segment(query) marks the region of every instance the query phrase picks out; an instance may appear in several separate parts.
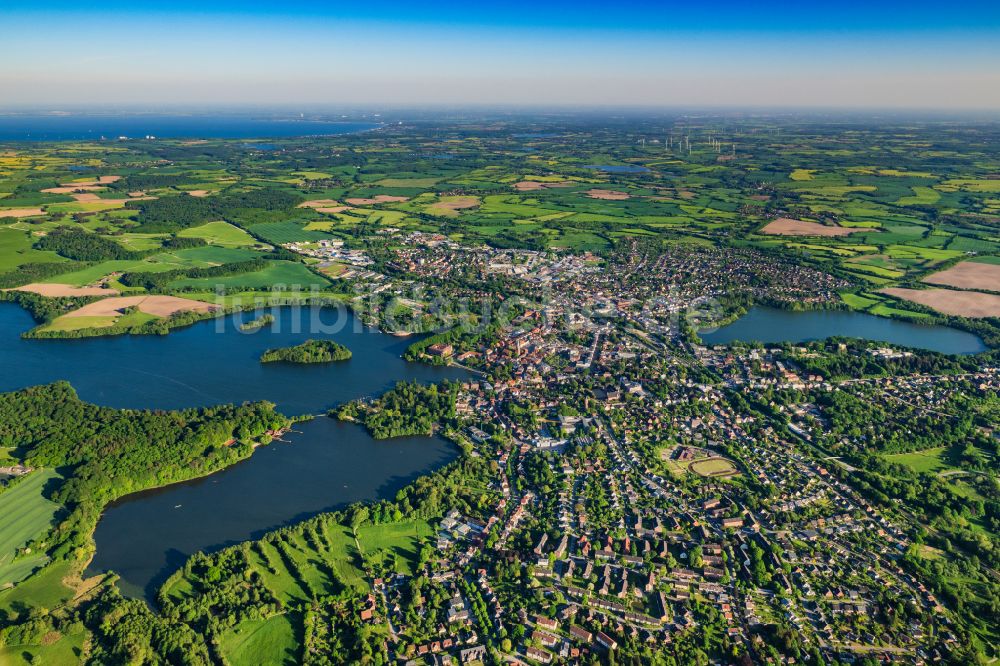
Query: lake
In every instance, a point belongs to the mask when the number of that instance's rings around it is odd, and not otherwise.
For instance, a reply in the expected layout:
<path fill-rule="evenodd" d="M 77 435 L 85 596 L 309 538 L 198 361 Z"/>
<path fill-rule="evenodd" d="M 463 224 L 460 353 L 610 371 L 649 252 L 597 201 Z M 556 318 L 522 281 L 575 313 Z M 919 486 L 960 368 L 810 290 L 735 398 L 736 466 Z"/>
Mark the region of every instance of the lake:
<path fill-rule="evenodd" d="M 287 415 L 314 414 L 358 397 L 378 395 L 402 379 L 426 382 L 466 378 L 466 371 L 403 361 L 401 355 L 414 338 L 398 338 L 361 325 L 352 314 L 335 309 L 281 307 L 266 311 L 275 314 L 277 329 L 267 326 L 249 334 L 239 331 L 240 323 L 255 318 L 253 313 L 238 313 L 216 320 L 203 321 L 165 336 L 129 336 L 58 340 L 24 340 L 18 335 L 35 324 L 29 315 L 16 304 L 0 303 L 0 392 L 66 379 L 84 400 L 113 407 L 172 409 L 265 399 L 273 402 Z M 354 358 L 338 363 L 306 365 L 258 362 L 266 348 L 296 345 L 310 338 L 332 339 L 350 348 Z M 309 332 L 321 326 L 339 330 L 325 334 Z"/>
<path fill-rule="evenodd" d="M 149 135 L 159 138 L 245 139 L 335 135 L 365 131 L 379 127 L 375 123 L 310 120 L 295 118 L 261 117 L 219 114 L 208 115 L 130 114 L 90 114 L 80 113 L 67 115 L 0 115 L 0 141 L 58 141 L 116 139 L 121 135 L 137 140 Z"/>
<path fill-rule="evenodd" d="M 209 552 L 250 539 L 258 538 L 268 531 L 300 521 L 327 510 L 341 508 L 353 502 L 390 498 L 407 483 L 457 458 L 458 448 L 438 437 L 407 437 L 375 442 L 359 425 L 339 422 L 325 416 L 294 425 L 294 431 L 285 436 L 291 443 L 276 442 L 256 450 L 249 459 L 207 477 L 131 495 L 107 507 L 95 533 L 96 555 L 86 571 L 89 576 L 113 570 L 121 576 L 119 586 L 127 596 L 144 597 L 151 603 L 164 580 L 198 550 Z"/>
<path fill-rule="evenodd" d="M 361 325 L 353 315 L 338 309 L 284 307 L 269 309 L 277 323 L 246 334 L 238 326 L 258 315 L 241 313 L 198 323 L 165 336 L 127 336 L 66 340 L 24 340 L 18 336 L 34 324 L 30 316 L 16 304 L 0 303 L 0 392 L 64 379 L 70 381 L 83 400 L 114 407 L 169 409 L 268 399 L 287 415 L 314 414 L 355 398 L 380 394 L 400 380 L 436 381 L 469 377 L 464 370 L 406 362 L 400 356 L 413 339 L 394 337 Z M 258 536 L 267 531 L 357 501 L 391 497 L 405 484 L 457 457 L 457 448 L 438 437 L 409 437 L 376 442 L 363 428 L 322 417 L 300 424 L 281 441 L 259 449 L 249 459 L 208 477 L 129 496 L 107 508 L 95 531 L 96 554 L 88 572 L 117 571 L 124 593 L 151 599 L 166 576 L 196 550 L 210 551 Z M 309 338 L 333 339 L 353 350 L 351 360 L 327 364 L 305 365 L 258 362 L 266 348 L 297 344 Z M 310 333 L 322 325 L 330 331 Z"/>
<path fill-rule="evenodd" d="M 837 336 L 866 339 L 949 354 L 973 354 L 989 349 L 978 336 L 958 329 L 937 325 L 923 325 L 859 312 L 828 310 L 791 311 L 757 306 L 730 324 L 708 332 L 699 332 L 701 339 L 707 344 L 727 344 L 737 341 L 771 343 L 815 341 Z"/>

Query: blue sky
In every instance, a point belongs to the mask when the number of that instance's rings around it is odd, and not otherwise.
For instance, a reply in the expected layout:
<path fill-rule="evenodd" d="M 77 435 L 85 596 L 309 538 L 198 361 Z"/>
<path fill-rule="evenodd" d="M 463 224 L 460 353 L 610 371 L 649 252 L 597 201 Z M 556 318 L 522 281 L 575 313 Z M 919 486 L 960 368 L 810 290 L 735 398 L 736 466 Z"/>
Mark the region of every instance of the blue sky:
<path fill-rule="evenodd" d="M 0 105 L 279 103 L 359 104 L 529 104 L 884 107 L 1000 109 L 1000 2 L 968 1 L 946 5 L 920 0 L 905 2 L 718 2 L 706 4 L 664 2 L 512 1 L 493 6 L 472 2 L 322 2 L 318 0 L 247 0 L 150 2 L 141 0 L 3 0 L 0 15 Z"/>

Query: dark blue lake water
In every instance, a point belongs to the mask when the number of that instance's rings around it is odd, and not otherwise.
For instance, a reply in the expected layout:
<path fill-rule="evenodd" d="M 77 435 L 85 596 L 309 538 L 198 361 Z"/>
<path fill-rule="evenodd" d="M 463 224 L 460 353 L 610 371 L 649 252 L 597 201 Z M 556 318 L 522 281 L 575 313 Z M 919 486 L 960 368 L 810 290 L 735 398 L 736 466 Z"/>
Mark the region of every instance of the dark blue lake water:
<path fill-rule="evenodd" d="M 149 135 L 159 138 L 243 138 L 248 139 L 347 134 L 373 129 L 379 125 L 363 122 L 344 122 L 273 118 L 218 114 L 206 115 L 107 114 L 74 114 L 70 115 L 0 115 L 0 141 L 51 141 L 116 139 L 122 135 L 136 140 Z"/>
<path fill-rule="evenodd" d="M 244 334 L 238 324 L 255 316 L 250 313 L 200 323 L 164 336 L 126 336 L 73 340 L 24 340 L 18 336 L 34 324 L 19 306 L 0 303 L 0 390 L 5 391 L 62 379 L 69 380 L 83 400 L 116 407 L 169 409 L 262 399 L 274 401 L 285 414 L 317 413 L 354 398 L 382 393 L 400 380 L 436 381 L 468 377 L 465 371 L 406 362 L 399 356 L 412 341 L 360 326 L 352 315 L 332 309 L 280 308 L 273 310 L 278 324 Z M 363 428 L 322 417 L 300 424 L 280 442 L 258 449 L 250 459 L 209 477 L 129 496 L 107 508 L 95 532 L 96 555 L 88 570 L 91 574 L 111 570 L 120 573 L 123 592 L 152 600 L 161 582 L 190 555 L 200 550 L 208 552 L 258 536 L 267 531 L 356 501 L 392 497 L 403 485 L 457 457 L 457 448 L 438 437 L 410 437 L 376 442 Z M 261 364 L 258 357 L 266 348 L 296 344 L 310 338 L 333 338 L 353 351 L 349 361 L 318 365 Z M 340 330 L 317 332 L 319 325 Z"/>
<path fill-rule="evenodd" d="M 984 351 L 988 348 L 978 336 L 958 329 L 937 325 L 922 325 L 858 312 L 817 310 L 796 312 L 764 307 L 755 307 L 734 322 L 713 331 L 698 334 L 706 344 L 727 344 L 736 341 L 770 343 L 815 341 L 837 336 L 859 338 L 890 343 L 901 346 L 928 350 L 949 354 L 971 354 Z"/>
<path fill-rule="evenodd" d="M 132 495 L 107 507 L 95 532 L 96 555 L 87 569 L 89 576 L 111 570 L 121 575 L 119 586 L 126 595 L 146 598 L 151 603 L 164 580 L 197 551 L 209 552 L 260 536 L 273 529 L 301 521 L 322 512 L 342 508 L 353 502 L 393 497 L 402 486 L 458 457 L 458 448 L 438 437 L 407 437 L 375 442 L 362 427 L 323 416 L 297 425 L 285 437 L 290 443 L 276 442 L 257 449 L 250 458 L 211 476 Z"/>
<path fill-rule="evenodd" d="M 0 392 L 64 379 L 70 381 L 83 400 L 114 407 L 170 409 L 267 399 L 277 404 L 279 410 L 290 415 L 317 413 L 354 398 L 382 393 L 400 380 L 438 381 L 468 376 L 462 370 L 405 362 L 400 355 L 413 340 L 391 336 L 359 325 L 353 315 L 333 309 L 305 308 L 276 308 L 276 330 L 268 326 L 251 333 L 240 332 L 239 323 L 253 319 L 254 313 L 242 313 L 200 323 L 164 336 L 125 336 L 67 340 L 24 340 L 18 335 L 34 325 L 29 315 L 15 304 L 0 305 Z M 294 345 L 311 338 L 331 338 L 353 350 L 353 358 L 344 362 L 310 365 L 259 363 L 260 354 L 268 348 Z M 316 332 L 321 326 L 339 330 L 329 333 Z"/>

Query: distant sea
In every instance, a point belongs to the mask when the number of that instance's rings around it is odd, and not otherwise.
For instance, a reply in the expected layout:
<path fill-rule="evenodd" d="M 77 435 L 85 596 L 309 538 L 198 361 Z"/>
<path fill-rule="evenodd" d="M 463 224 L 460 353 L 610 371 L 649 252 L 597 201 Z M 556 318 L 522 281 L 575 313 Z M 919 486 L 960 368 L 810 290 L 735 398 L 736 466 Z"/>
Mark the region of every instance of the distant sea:
<path fill-rule="evenodd" d="M 141 139 L 147 136 L 177 139 L 257 139 L 344 134 L 365 131 L 378 127 L 376 123 L 308 120 L 300 119 L 258 118 L 234 115 L 160 115 L 144 114 L 98 115 L 94 114 L 44 115 L 0 115 L 0 141 L 45 141 L 116 140 L 122 136 L 132 139 Z"/>

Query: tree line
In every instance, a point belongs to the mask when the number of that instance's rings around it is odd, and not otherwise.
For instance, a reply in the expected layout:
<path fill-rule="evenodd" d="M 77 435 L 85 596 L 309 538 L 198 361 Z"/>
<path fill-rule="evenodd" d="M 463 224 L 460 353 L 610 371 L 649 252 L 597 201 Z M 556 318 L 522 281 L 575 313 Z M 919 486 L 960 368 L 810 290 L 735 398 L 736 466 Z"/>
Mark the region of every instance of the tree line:
<path fill-rule="evenodd" d="M 206 240 L 198 238 L 173 237 L 165 241 L 161 247 L 142 251 L 130 250 L 118 243 L 98 234 L 71 227 L 58 227 L 39 239 L 35 244 L 36 249 L 53 251 L 64 257 L 79 261 L 138 260 L 166 250 L 176 250 L 197 247 L 206 245 Z"/>
<path fill-rule="evenodd" d="M 125 204 L 127 209 L 138 211 L 140 225 L 139 230 L 143 232 L 173 232 L 215 220 L 233 218 L 248 210 L 279 211 L 292 210 L 302 199 L 286 191 L 274 188 L 262 188 L 254 190 L 203 198 L 181 195 L 138 201 L 131 201 Z"/>

